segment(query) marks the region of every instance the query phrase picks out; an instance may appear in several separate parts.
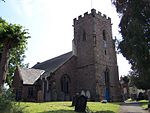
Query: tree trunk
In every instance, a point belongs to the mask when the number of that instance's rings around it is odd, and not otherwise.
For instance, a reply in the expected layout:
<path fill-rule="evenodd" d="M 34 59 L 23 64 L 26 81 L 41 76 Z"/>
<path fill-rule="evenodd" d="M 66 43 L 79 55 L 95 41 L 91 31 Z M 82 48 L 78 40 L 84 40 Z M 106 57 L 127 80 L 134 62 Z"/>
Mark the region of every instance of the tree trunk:
<path fill-rule="evenodd" d="M 11 42 L 10 41 L 6 41 L 3 46 L 2 57 L 1 55 L 0 64 L 0 91 L 1 89 L 4 85 L 6 78 L 7 71 L 8 65 L 9 54 L 9 50 Z"/>

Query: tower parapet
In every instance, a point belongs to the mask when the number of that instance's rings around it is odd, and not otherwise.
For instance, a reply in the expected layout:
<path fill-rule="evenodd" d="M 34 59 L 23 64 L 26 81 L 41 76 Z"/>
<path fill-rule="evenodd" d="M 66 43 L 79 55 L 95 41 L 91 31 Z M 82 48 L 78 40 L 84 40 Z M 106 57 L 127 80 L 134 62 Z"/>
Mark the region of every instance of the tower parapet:
<path fill-rule="evenodd" d="M 84 20 L 84 19 L 88 19 L 90 17 L 94 17 L 108 21 L 111 23 L 111 18 L 106 16 L 104 13 L 102 16 L 102 13 L 98 11 L 97 13 L 95 9 L 91 9 L 91 12 L 90 13 L 86 12 L 85 12 L 83 16 L 81 15 L 78 16 L 78 18 L 74 18 L 73 22 L 74 20 L 74 25 L 77 24 L 78 24 Z"/>
<path fill-rule="evenodd" d="M 111 100 L 115 101 L 120 100 L 119 83 L 118 69 L 117 65 L 116 54 L 114 46 L 114 43 L 112 39 L 112 32 L 111 19 L 104 14 L 102 14 L 94 9 L 93 9 L 89 12 L 90 13 L 86 12 L 82 15 L 81 15 L 74 19 L 74 30 L 73 49 L 73 53 L 76 57 L 76 69 L 77 85 L 76 83 L 77 89 L 76 87 L 78 93 L 79 92 L 85 91 L 83 92 L 89 91 L 91 96 L 90 99 L 93 100 L 104 100 L 104 99 L 109 101 Z"/>

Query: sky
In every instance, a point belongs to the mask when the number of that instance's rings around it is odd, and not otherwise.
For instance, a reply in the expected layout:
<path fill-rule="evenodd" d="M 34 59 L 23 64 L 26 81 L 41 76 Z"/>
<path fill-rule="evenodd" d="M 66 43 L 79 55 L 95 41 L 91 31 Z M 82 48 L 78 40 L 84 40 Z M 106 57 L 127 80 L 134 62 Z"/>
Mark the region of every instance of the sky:
<path fill-rule="evenodd" d="M 31 37 L 28 41 L 27 50 L 25 54 L 26 56 L 24 63 L 29 63 L 29 67 L 31 67 L 37 63 L 38 62 L 42 62 L 44 61 L 60 55 L 68 52 L 72 50 L 73 30 L 73 19 L 78 17 L 79 15 L 83 15 L 87 10 L 90 14 L 90 10 L 93 8 L 97 10 L 111 18 L 112 24 L 112 29 L 113 39 L 116 35 L 117 39 L 121 40 L 121 36 L 118 31 L 119 31 L 118 25 L 120 20 L 115 8 L 111 3 L 111 0 L 4 0 L 7 2 L 4 2 L 0 1 L 0 17 L 1 17 L 7 21 L 7 22 L 15 24 L 19 24 L 23 26 L 27 29 L 29 29 L 28 32 L 29 32 Z M 119 70 L 119 75 L 127 75 L 129 70 L 130 70 L 130 65 L 129 65 L 127 60 L 120 54 L 118 56 L 117 54 L 117 59 Z"/>

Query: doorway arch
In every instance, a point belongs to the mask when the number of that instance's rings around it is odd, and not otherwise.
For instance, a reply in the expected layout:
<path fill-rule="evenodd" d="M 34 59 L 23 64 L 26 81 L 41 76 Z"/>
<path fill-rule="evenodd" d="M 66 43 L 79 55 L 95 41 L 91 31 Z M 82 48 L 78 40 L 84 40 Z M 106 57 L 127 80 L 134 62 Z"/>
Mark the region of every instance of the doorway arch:
<path fill-rule="evenodd" d="M 110 80 L 109 69 L 107 67 L 104 72 L 105 83 L 105 87 L 104 91 L 105 89 L 104 94 L 105 100 L 110 101 Z"/>

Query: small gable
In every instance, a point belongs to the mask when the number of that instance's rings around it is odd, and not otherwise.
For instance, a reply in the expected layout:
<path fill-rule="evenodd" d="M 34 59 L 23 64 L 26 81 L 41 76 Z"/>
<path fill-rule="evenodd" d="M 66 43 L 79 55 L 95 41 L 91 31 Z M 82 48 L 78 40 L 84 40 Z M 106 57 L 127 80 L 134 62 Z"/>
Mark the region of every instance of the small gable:
<path fill-rule="evenodd" d="M 21 79 L 22 77 L 23 84 L 27 84 L 30 85 L 34 84 L 36 81 L 37 80 L 39 79 L 41 75 L 45 72 L 44 70 L 34 69 L 18 68 Z"/>

